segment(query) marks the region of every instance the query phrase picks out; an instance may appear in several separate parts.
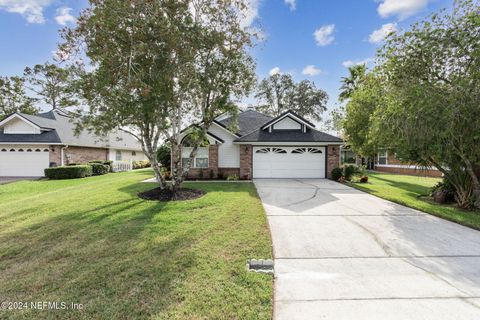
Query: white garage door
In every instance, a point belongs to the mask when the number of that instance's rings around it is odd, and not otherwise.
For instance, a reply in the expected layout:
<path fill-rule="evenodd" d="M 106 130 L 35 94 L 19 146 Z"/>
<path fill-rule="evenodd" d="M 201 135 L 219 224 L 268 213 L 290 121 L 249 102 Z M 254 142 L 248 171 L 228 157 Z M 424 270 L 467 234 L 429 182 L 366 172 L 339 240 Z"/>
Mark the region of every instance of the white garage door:
<path fill-rule="evenodd" d="M 48 147 L 0 147 L 0 176 L 40 177 L 44 175 L 44 169 L 49 167 L 49 151 Z"/>
<path fill-rule="evenodd" d="M 253 147 L 253 178 L 325 178 L 325 147 Z"/>

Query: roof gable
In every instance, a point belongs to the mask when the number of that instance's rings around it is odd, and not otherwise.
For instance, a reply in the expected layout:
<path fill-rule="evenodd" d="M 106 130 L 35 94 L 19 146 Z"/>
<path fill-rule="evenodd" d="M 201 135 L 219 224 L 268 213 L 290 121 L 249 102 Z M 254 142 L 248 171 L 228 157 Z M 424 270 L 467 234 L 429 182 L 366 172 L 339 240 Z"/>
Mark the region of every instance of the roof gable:
<path fill-rule="evenodd" d="M 10 124 L 12 124 L 17 121 L 20 121 L 30 127 L 39 131 L 40 131 L 41 127 L 24 116 L 22 114 L 18 113 L 14 113 L 2 121 L 0 123 L 0 128 L 4 128 L 8 126 Z"/>
<path fill-rule="evenodd" d="M 263 130 L 267 129 L 271 130 L 270 128 L 277 123 L 288 117 L 289 118 L 297 122 L 303 126 L 313 129 L 315 128 L 315 125 L 310 122 L 309 121 L 290 110 L 288 110 L 277 117 L 268 122 L 263 125 L 261 129 Z"/>

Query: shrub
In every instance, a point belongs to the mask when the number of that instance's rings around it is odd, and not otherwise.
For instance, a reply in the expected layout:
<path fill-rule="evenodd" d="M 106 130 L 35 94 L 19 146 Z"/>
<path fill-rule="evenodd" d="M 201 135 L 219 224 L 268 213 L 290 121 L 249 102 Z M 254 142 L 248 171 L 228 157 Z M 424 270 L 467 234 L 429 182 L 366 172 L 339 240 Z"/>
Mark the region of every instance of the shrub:
<path fill-rule="evenodd" d="M 359 170 L 357 166 L 353 165 L 345 165 L 343 168 L 343 174 L 346 180 L 350 181 L 352 178 L 354 174 L 359 173 Z"/>
<path fill-rule="evenodd" d="M 92 165 L 77 165 L 75 166 L 69 166 L 57 167 L 49 168 L 45 169 L 45 176 L 51 179 L 67 179 L 84 178 L 92 175 Z"/>
<path fill-rule="evenodd" d="M 150 167 L 150 162 L 147 160 L 139 160 L 137 161 L 133 161 L 132 164 L 132 168 L 133 170 L 146 168 Z"/>
<path fill-rule="evenodd" d="M 235 174 L 231 174 L 227 176 L 227 181 L 235 181 L 239 180 L 239 176 Z"/>
<path fill-rule="evenodd" d="M 441 203 L 451 203 L 455 202 L 455 189 L 453 185 L 446 179 L 444 177 L 443 181 L 439 182 L 431 188 L 431 195 L 436 202 Z"/>
<path fill-rule="evenodd" d="M 94 161 L 90 161 L 87 163 L 92 164 L 92 163 L 99 164 L 104 164 L 104 161 L 100 160 L 92 160 Z"/>
<path fill-rule="evenodd" d="M 166 145 L 163 145 L 159 147 L 157 151 L 157 159 L 163 167 L 165 167 L 170 168 L 171 164 L 171 151 L 170 147 Z"/>
<path fill-rule="evenodd" d="M 343 172 L 342 168 L 336 167 L 338 168 L 334 168 L 331 173 L 332 179 L 332 180 L 337 181 L 342 177 L 343 177 Z"/>
<path fill-rule="evenodd" d="M 92 162 L 88 164 L 92 167 L 92 175 L 96 176 L 97 175 L 102 175 L 107 174 L 110 170 L 110 166 L 106 165 L 102 163 L 92 163 Z"/>
<path fill-rule="evenodd" d="M 368 176 L 362 176 L 359 181 L 361 183 L 367 183 L 368 181 Z"/>

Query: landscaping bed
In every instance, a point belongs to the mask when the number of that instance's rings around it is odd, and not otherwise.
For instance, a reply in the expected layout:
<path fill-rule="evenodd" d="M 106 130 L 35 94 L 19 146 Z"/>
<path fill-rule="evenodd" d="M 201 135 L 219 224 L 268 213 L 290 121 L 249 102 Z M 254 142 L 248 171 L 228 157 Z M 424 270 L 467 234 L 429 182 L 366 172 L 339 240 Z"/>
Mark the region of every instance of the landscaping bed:
<path fill-rule="evenodd" d="M 160 187 L 138 193 L 139 197 L 146 200 L 165 201 L 176 201 L 189 200 L 196 199 L 201 197 L 206 194 L 203 190 L 184 188 L 179 189 L 175 194 L 169 189 L 161 189 Z"/>

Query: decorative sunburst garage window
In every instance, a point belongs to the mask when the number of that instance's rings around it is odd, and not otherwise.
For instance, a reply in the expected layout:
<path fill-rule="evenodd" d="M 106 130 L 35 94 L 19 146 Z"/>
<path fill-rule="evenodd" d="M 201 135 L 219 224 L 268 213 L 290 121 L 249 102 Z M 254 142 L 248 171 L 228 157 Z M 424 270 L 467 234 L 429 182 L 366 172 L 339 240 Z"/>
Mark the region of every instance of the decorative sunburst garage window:
<path fill-rule="evenodd" d="M 258 150 L 255 152 L 261 154 L 272 153 L 281 154 L 285 154 L 288 152 L 284 149 L 280 148 L 263 148 Z"/>
<path fill-rule="evenodd" d="M 317 154 L 323 152 L 320 149 L 316 148 L 298 148 L 296 149 L 295 149 L 290 153 L 295 154 L 312 153 Z"/>

